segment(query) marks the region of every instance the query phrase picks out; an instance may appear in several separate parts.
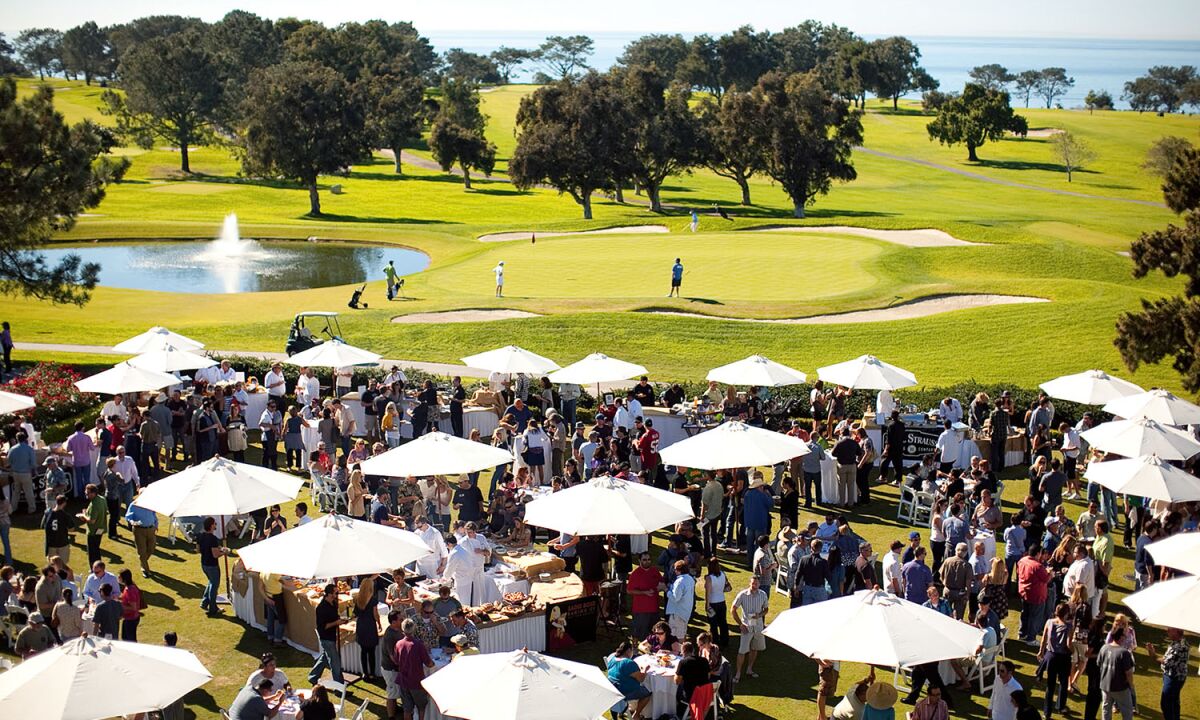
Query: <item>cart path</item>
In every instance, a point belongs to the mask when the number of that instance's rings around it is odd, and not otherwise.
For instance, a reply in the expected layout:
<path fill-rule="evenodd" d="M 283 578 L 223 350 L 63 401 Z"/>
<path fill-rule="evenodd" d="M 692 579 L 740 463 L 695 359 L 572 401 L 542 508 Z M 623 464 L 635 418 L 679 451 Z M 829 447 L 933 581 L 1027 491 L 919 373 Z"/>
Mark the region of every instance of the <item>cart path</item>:
<path fill-rule="evenodd" d="M 1121 197 L 1097 195 L 1034 185 L 996 178 L 979 173 L 918 158 L 890 153 L 856 145 L 855 151 L 882 158 L 916 164 L 935 169 L 946 171 L 980 181 L 1021 189 L 1092 200 L 1114 201 L 1158 208 L 1166 208 L 1164 203 Z"/>
<path fill-rule="evenodd" d="M 437 375 L 450 377 L 458 375 L 465 378 L 488 379 L 490 372 L 458 364 L 396 359 L 381 359 L 378 365 L 389 368 L 394 365 L 403 368 L 411 368 Z M 80 345 L 71 344 L 18 342 L 13 344 L 15 351 L 100 354 L 129 357 L 129 353 L 115 352 L 110 346 Z M 238 355 L 261 359 L 286 361 L 288 356 L 284 353 L 242 350 L 222 350 L 205 348 L 201 352 L 222 356 Z M 625 381 L 605 382 L 598 384 L 602 390 L 621 390 L 633 387 L 635 381 Z"/>

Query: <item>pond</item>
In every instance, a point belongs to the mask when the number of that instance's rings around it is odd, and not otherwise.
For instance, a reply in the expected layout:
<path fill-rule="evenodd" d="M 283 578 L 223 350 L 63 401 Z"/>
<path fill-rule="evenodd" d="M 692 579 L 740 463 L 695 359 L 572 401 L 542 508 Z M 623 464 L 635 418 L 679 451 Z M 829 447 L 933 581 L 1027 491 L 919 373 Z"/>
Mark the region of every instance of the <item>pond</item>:
<path fill-rule="evenodd" d="M 67 254 L 78 254 L 84 263 L 95 262 L 101 265 L 99 285 L 110 287 L 201 294 L 223 294 L 304 289 L 352 284 L 383 279 L 382 268 L 392 260 L 399 275 L 416 274 L 429 266 L 429 258 L 424 253 L 406 248 L 332 242 L 238 240 L 192 241 L 106 242 L 72 246 L 56 245 L 42 251 L 51 265 Z"/>

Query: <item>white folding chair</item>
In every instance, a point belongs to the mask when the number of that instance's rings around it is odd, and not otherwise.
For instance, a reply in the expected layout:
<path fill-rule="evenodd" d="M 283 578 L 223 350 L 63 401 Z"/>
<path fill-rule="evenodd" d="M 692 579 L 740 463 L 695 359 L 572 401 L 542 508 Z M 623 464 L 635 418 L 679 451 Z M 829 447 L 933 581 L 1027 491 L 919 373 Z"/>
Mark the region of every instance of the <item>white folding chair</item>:
<path fill-rule="evenodd" d="M 903 520 L 911 524 L 913 520 L 916 498 L 916 491 L 902 479 L 901 490 L 901 494 L 897 509 L 897 520 Z"/>
<path fill-rule="evenodd" d="M 365 713 L 370 699 L 363 701 L 354 714 L 351 718 L 351 720 L 363 720 L 365 717 Z"/>
<path fill-rule="evenodd" d="M 897 666 L 894 670 L 893 685 L 898 691 L 907 692 L 911 691 L 911 672 L 910 668 L 901 667 Z"/>
<path fill-rule="evenodd" d="M 219 709 L 222 720 L 231 720 L 231 717 L 227 709 L 221 708 Z"/>
<path fill-rule="evenodd" d="M 979 682 L 979 694 L 986 695 L 994 685 L 998 663 L 997 658 L 1001 647 L 997 645 L 992 647 L 985 649 L 977 659 L 966 679 L 969 682 L 977 677 Z M 989 672 L 991 676 L 991 682 L 987 682 Z"/>
<path fill-rule="evenodd" d="M 1008 636 L 1008 630 L 1007 626 L 1001 625 L 999 637 L 997 645 L 998 651 L 998 658 L 1002 659 L 1006 659 L 1006 643 Z"/>
<path fill-rule="evenodd" d="M 720 680 L 714 680 L 711 684 L 713 688 L 713 700 L 710 706 L 710 711 L 706 714 L 710 716 L 712 720 L 718 720 L 719 716 L 719 696 Z M 681 720 L 694 720 L 691 715 L 691 711 L 690 706 L 685 709 L 684 715 Z"/>
<path fill-rule="evenodd" d="M 10 659 L 6 658 L 0 658 L 0 671 L 8 671 L 14 667 L 14 663 Z"/>
<path fill-rule="evenodd" d="M 336 717 L 341 718 L 345 702 L 347 687 L 345 684 L 337 682 L 331 679 L 322 679 L 319 684 L 325 687 L 329 690 L 337 693 L 339 697 L 336 707 Z"/>
<path fill-rule="evenodd" d="M 912 514 L 912 524 L 917 525 L 923 525 L 930 522 L 935 498 L 932 493 L 928 493 L 921 491 L 915 492 L 915 502 Z"/>

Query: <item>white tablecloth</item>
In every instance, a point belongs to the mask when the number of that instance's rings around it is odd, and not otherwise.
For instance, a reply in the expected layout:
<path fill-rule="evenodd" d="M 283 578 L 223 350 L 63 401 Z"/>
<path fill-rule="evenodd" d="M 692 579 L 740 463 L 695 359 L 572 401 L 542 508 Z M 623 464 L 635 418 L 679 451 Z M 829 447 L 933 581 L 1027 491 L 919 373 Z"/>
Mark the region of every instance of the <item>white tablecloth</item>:
<path fill-rule="evenodd" d="M 678 662 L 677 657 L 670 667 L 658 666 L 656 655 L 641 655 L 635 659 L 642 671 L 647 674 L 643 684 L 652 691 L 651 701 L 647 706 L 644 717 L 657 718 L 664 714 L 673 716 L 676 708 L 677 686 L 674 681 L 676 666 Z"/>
<path fill-rule="evenodd" d="M 530 584 L 528 580 L 518 580 L 502 572 L 498 572 L 494 569 L 485 572 L 485 578 L 491 582 L 484 582 L 484 595 L 478 604 L 501 601 L 504 594 L 515 592 L 523 592 L 527 594 L 530 592 Z M 436 592 L 419 585 L 413 587 L 413 595 L 418 601 L 433 600 L 438 597 Z"/>
<path fill-rule="evenodd" d="M 244 595 L 232 590 L 232 599 L 231 603 L 236 617 L 251 627 L 264 632 L 266 631 L 265 625 L 258 623 L 255 617 L 255 590 L 254 583 L 250 582 Z M 285 637 L 285 642 L 291 647 L 315 658 L 320 653 L 315 653 L 310 649 L 302 646 Z M 354 651 L 357 657 L 357 645 Z"/>
<path fill-rule="evenodd" d="M 494 430 L 498 427 L 499 419 L 493 409 L 478 407 L 465 407 L 463 415 L 463 438 L 469 438 L 472 429 L 478 429 L 482 438 L 486 440 L 490 438 Z M 453 434 L 453 426 L 449 414 L 438 420 L 438 430 L 448 434 Z"/>
<path fill-rule="evenodd" d="M 478 628 L 481 653 L 509 652 L 523 648 L 540 652 L 546 651 L 545 612 L 533 613 L 514 620 L 496 625 Z"/>
<path fill-rule="evenodd" d="M 248 401 L 246 407 L 242 408 L 242 414 L 248 429 L 257 429 L 262 414 L 265 410 L 270 396 L 265 392 L 260 393 L 248 393 Z M 276 408 L 283 412 L 284 408 Z"/>
<path fill-rule="evenodd" d="M 825 456 L 821 461 L 821 488 L 822 498 L 827 505 L 837 500 L 839 493 L 837 479 L 837 462 L 827 450 Z"/>
<path fill-rule="evenodd" d="M 685 416 L 672 414 L 668 409 L 659 407 L 643 407 L 643 417 L 653 421 L 653 428 L 660 433 L 659 446 L 660 450 L 687 438 L 688 434 L 683 427 L 685 420 Z"/>

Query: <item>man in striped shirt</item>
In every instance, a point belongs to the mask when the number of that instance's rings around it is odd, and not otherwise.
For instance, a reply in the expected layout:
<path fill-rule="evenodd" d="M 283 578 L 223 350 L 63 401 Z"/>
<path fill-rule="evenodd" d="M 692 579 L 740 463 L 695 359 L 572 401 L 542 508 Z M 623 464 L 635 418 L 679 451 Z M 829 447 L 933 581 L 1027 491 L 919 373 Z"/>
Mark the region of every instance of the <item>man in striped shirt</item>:
<path fill-rule="evenodd" d="M 748 588 L 741 591 L 735 596 L 732 607 L 732 615 L 739 628 L 740 636 L 734 683 L 739 682 L 742 675 L 743 664 L 747 664 L 746 673 L 751 677 L 758 677 L 754 670 L 754 666 L 758 653 L 766 648 L 764 631 L 768 602 L 768 596 L 760 587 L 758 575 L 750 575 Z M 749 661 L 745 662 L 748 653 Z"/>

